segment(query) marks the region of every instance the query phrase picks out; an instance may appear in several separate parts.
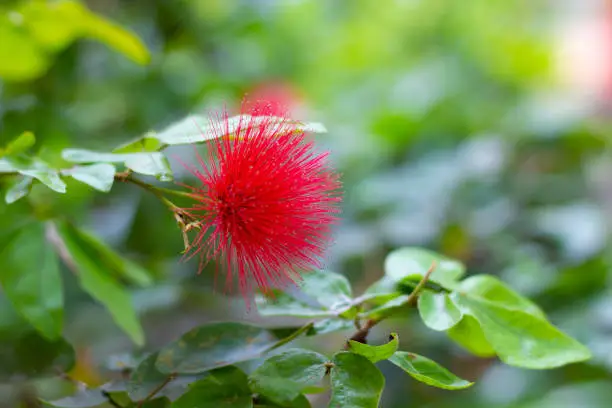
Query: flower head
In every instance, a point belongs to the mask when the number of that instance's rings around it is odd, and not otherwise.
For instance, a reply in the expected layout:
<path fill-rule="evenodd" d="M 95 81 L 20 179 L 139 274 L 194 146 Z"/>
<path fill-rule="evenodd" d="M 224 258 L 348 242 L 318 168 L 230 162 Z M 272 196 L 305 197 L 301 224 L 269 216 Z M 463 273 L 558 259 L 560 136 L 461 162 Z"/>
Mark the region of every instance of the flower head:
<path fill-rule="evenodd" d="M 234 132 L 226 114 L 212 123 L 218 136 L 210 145 L 208 164 L 199 158 L 201 168 L 191 170 L 201 183 L 199 187 L 191 187 L 196 204 L 183 211 L 198 224 L 199 232 L 188 248 L 190 255 L 199 254 L 201 258 L 200 269 L 209 261 L 214 260 L 227 271 L 226 287 L 231 290 L 233 277 L 237 277 L 239 287 L 246 300 L 252 291 L 253 283 L 264 290 L 274 287 L 281 287 L 300 281 L 300 273 L 321 265 L 322 256 L 330 240 L 331 227 L 337 220 L 341 198 L 339 177 L 328 164 L 327 153 L 316 153 L 313 143 L 290 120 L 269 117 L 259 108 L 253 116 L 242 116 Z"/>

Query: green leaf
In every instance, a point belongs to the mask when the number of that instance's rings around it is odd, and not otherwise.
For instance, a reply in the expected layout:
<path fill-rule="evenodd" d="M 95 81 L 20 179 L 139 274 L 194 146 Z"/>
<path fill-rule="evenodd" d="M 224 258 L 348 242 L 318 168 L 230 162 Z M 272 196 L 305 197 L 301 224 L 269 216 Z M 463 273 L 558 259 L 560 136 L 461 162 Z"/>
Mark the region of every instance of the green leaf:
<path fill-rule="evenodd" d="M 109 401 L 104 395 L 100 389 L 82 389 L 74 395 L 56 400 L 43 400 L 44 404 L 60 408 L 80 408 L 97 407 Z"/>
<path fill-rule="evenodd" d="M 282 404 L 278 404 L 268 399 L 264 396 L 260 395 L 257 400 L 257 402 L 254 408 L 311 408 L 311 405 L 309 401 L 304 395 L 300 395 L 294 400 L 288 403 Z"/>
<path fill-rule="evenodd" d="M 400 295 L 392 298 L 388 301 L 379 306 L 373 308 L 362 313 L 363 317 L 373 318 L 378 319 L 393 313 L 399 309 L 406 306 L 409 299 L 409 295 Z"/>
<path fill-rule="evenodd" d="M 213 119 L 206 118 L 198 115 L 191 115 L 173 124 L 156 134 L 155 137 L 164 144 L 173 145 L 200 143 L 228 135 L 234 135 L 239 129 L 243 132 L 249 128 L 257 128 L 263 125 L 267 126 L 276 125 L 279 131 L 288 131 L 300 130 L 305 132 L 322 133 L 326 132 L 325 127 L 319 123 L 304 123 L 297 121 L 289 121 L 279 117 L 240 115 L 228 118 L 223 120 L 223 125 L 219 125 L 216 121 L 213 125 Z"/>
<path fill-rule="evenodd" d="M 334 355 L 332 361 L 334 366 L 331 370 L 331 376 L 332 394 L 329 407 L 336 408 L 350 407 L 355 408 L 378 408 L 380 399 L 385 382 L 384 377 L 377 367 L 365 357 L 349 352 L 341 352 Z"/>
<path fill-rule="evenodd" d="M 24 197 L 29 193 L 32 184 L 33 178 L 25 176 L 12 185 L 7 191 L 5 196 L 5 200 L 7 204 L 11 204 Z"/>
<path fill-rule="evenodd" d="M 255 297 L 256 304 L 259 314 L 266 317 L 277 316 L 288 316 L 304 318 L 328 317 L 333 313 L 320 307 L 310 305 L 303 301 L 294 298 L 288 294 L 275 289 L 272 295 L 267 297 L 263 295 L 259 294 Z"/>
<path fill-rule="evenodd" d="M 435 262 L 435 268 L 429 280 L 436 283 L 449 290 L 453 289 L 460 277 L 464 275 L 465 271 L 465 266 L 458 261 L 452 260 L 434 252 L 425 249 L 413 247 L 404 247 L 391 252 L 385 259 L 385 274 L 397 282 L 405 280 L 420 281 L 425 274 Z"/>
<path fill-rule="evenodd" d="M 151 354 L 143 360 L 138 365 L 131 375 L 127 386 L 127 390 L 129 395 L 133 400 L 138 401 L 145 398 L 163 383 L 165 382 L 169 374 L 165 374 L 158 371 L 156 367 L 156 363 L 159 353 L 157 352 Z M 164 395 L 163 393 L 159 395 Z"/>
<path fill-rule="evenodd" d="M 86 249 L 101 265 L 106 266 L 108 270 L 112 272 L 117 276 L 139 286 L 143 287 L 150 286 L 153 282 L 149 273 L 144 269 L 138 265 L 122 257 L 111 248 L 92 234 L 72 226 L 68 224 L 67 228 L 71 229 L 72 234 L 78 237 L 81 243 L 82 247 Z"/>
<path fill-rule="evenodd" d="M 7 382 L 16 376 L 31 378 L 55 375 L 59 372 L 68 372 L 74 364 L 75 360 L 75 356 L 73 348 L 63 339 L 59 339 L 51 341 L 43 337 L 38 332 L 32 331 L 28 331 L 20 334 L 9 342 L 3 340 L 0 344 L 0 380 Z"/>
<path fill-rule="evenodd" d="M 31 132 L 24 132 L 16 138 L 7 144 L 7 145 L 4 149 L 0 149 L 0 157 L 7 155 L 16 155 L 22 153 L 26 151 L 34 145 L 36 140 L 34 134 Z"/>
<path fill-rule="evenodd" d="M 131 32 L 108 20 L 99 17 L 92 13 L 87 13 L 87 18 L 83 23 L 84 35 L 88 37 L 94 38 L 114 49 L 120 52 L 124 55 L 140 65 L 144 65 L 149 63 L 151 58 L 147 49 L 140 39 Z"/>
<path fill-rule="evenodd" d="M 172 172 L 165 156 L 160 152 L 124 153 L 111 153 L 99 152 L 82 149 L 63 149 L 62 156 L 64 160 L 74 163 L 124 163 L 125 166 L 137 173 L 155 176 L 161 180 L 166 181 L 172 180 Z"/>
<path fill-rule="evenodd" d="M 460 322 L 463 316 L 461 312 L 446 293 L 433 293 L 428 291 L 424 291 L 420 293 L 418 300 L 418 308 L 421 318 L 426 326 L 434 330 L 441 331 L 445 331 L 451 328 Z"/>
<path fill-rule="evenodd" d="M 397 350 L 399 343 L 398 336 L 396 333 L 392 333 L 389 342 L 383 345 L 375 346 L 361 343 L 353 340 L 349 340 L 349 351 L 363 356 L 367 358 L 373 363 L 390 358 Z"/>
<path fill-rule="evenodd" d="M 119 327 L 123 329 L 137 345 L 144 345 L 144 334 L 132 303 L 130 295 L 109 273 L 103 262 L 99 260 L 97 253 L 93 252 L 86 242 L 76 233 L 74 228 L 65 223 L 57 223 L 57 230 L 77 270 L 77 274 L 82 288 L 96 300 L 105 306 Z"/>
<path fill-rule="evenodd" d="M 20 169 L 19 173 L 26 176 L 32 177 L 44 184 L 51 189 L 57 192 L 62 193 L 66 193 L 66 184 L 61 179 L 57 171 L 50 169 Z"/>
<path fill-rule="evenodd" d="M 311 336 L 320 335 L 334 332 L 348 330 L 354 330 L 354 325 L 353 321 L 345 319 L 339 318 L 328 318 L 315 322 L 306 335 Z"/>
<path fill-rule="evenodd" d="M 525 312 L 544 319 L 546 318 L 544 312 L 535 304 L 526 298 L 515 292 L 494 276 L 482 274 L 470 277 L 462 281 L 457 288 L 457 291 L 467 294 L 470 298 L 476 298 L 486 300 L 492 302 L 509 309 L 518 310 Z"/>
<path fill-rule="evenodd" d="M 330 271 L 314 270 L 302 275 L 302 279 L 301 288 L 302 292 L 316 300 L 321 305 L 331 310 L 338 310 L 346 306 L 351 301 L 352 293 L 351 287 L 349 281 L 342 275 Z"/>
<path fill-rule="evenodd" d="M 171 181 L 173 177 L 168 160 L 162 153 L 156 152 L 158 153 L 135 153 L 131 154 L 125 159 L 125 166 L 137 173 L 145 175 L 151 175 L 156 177 L 162 181 Z"/>
<path fill-rule="evenodd" d="M 41 223 L 33 223 L 19 231 L 4 249 L 0 251 L 0 264 L 3 268 L 0 272 L 0 281 L 6 295 L 17 311 L 43 335 L 51 340 L 57 339 L 61 333 L 63 321 L 63 291 L 57 256 L 45 238 L 45 226 Z"/>
<path fill-rule="evenodd" d="M 495 351 L 485 337 L 478 321 L 469 315 L 463 315 L 461 321 L 446 332 L 448 336 L 457 343 L 473 354 L 477 356 L 485 358 L 495 356 Z"/>
<path fill-rule="evenodd" d="M 33 39 L 48 50 L 57 52 L 65 47 L 75 40 L 81 37 L 87 37 L 94 38 L 122 53 L 137 63 L 146 64 L 150 58 L 148 51 L 142 43 L 135 35 L 111 22 L 98 16 L 90 11 L 78 2 L 69 0 L 63 0 L 51 3 L 41 2 L 26 2 L 19 8 L 19 12 L 22 17 L 25 28 Z"/>
<path fill-rule="evenodd" d="M 60 193 L 66 193 L 66 184 L 61 179 L 58 172 L 56 170 L 52 169 L 44 162 L 38 159 L 25 159 L 5 158 L 0 160 L 0 173 L 11 173 L 16 172 L 20 174 L 38 179 L 42 183 L 53 190 Z"/>
<path fill-rule="evenodd" d="M 388 276 L 385 275 L 380 279 L 368 287 L 364 293 L 360 298 L 367 299 L 368 302 L 378 305 L 382 304 L 402 294 L 398 289 L 396 281 Z"/>
<path fill-rule="evenodd" d="M 151 132 L 121 145 L 113 150 L 113 153 L 125 153 L 148 152 L 155 152 L 160 150 L 164 146 L 159 140 L 155 138 L 155 132 Z"/>
<path fill-rule="evenodd" d="M 425 357 L 412 353 L 402 351 L 398 351 L 388 360 L 402 369 L 415 379 L 419 381 L 432 386 L 449 390 L 456 390 L 468 388 L 473 385 L 473 383 L 460 378 L 435 362 Z"/>
<path fill-rule="evenodd" d="M 43 74 L 47 69 L 50 63 L 49 57 L 45 54 L 43 49 L 19 27 L 10 21 L 6 15 L 0 15 L 0 38 L 2 38 L 2 43 L 0 47 L 0 78 L 9 81 L 22 81 L 34 78 Z"/>
<path fill-rule="evenodd" d="M 481 327 L 485 337 L 502 361 L 510 365 L 526 368 L 537 369 L 553 368 L 589 359 L 591 355 L 590 351 L 584 346 L 559 330 L 544 319 L 520 310 L 506 308 L 478 297 L 472 297 L 468 294 L 454 293 L 450 296 L 464 313 L 472 316 L 477 320 Z"/>
<path fill-rule="evenodd" d="M 157 368 L 164 373 L 184 373 L 188 374 L 201 373 L 216 368 L 231 365 L 235 363 L 252 359 L 257 357 L 276 341 L 274 337 L 269 331 L 254 326 L 238 323 L 215 323 L 194 328 L 161 350 L 157 362 Z"/>
<path fill-rule="evenodd" d="M 77 180 L 90 186 L 99 191 L 108 192 L 111 190 L 114 181 L 114 177 L 116 170 L 114 165 L 106 163 L 100 163 L 84 166 L 78 166 L 62 171 L 62 175 L 68 175 Z"/>
<path fill-rule="evenodd" d="M 291 349 L 269 358 L 249 376 L 249 383 L 252 391 L 263 395 L 270 400 L 279 404 L 289 404 L 310 387 L 320 386 L 322 380 L 325 375 L 327 358 L 319 353 L 302 349 Z"/>
<path fill-rule="evenodd" d="M 221 408 L 225 407 L 240 408 L 249 408 L 253 407 L 252 394 L 249 388 L 246 374 L 236 367 L 232 366 L 228 366 L 211 371 L 208 376 L 192 384 L 187 392 L 171 404 L 173 408 Z"/>

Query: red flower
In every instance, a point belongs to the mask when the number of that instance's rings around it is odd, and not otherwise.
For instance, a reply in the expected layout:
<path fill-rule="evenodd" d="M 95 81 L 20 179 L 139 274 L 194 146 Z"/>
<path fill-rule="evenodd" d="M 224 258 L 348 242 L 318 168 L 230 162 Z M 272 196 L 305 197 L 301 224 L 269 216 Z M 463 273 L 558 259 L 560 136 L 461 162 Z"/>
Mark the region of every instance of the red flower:
<path fill-rule="evenodd" d="M 273 287 L 283 287 L 300 280 L 300 273 L 321 266 L 321 260 L 330 238 L 331 227 L 337 220 L 341 198 L 339 177 L 329 166 L 326 153 L 315 153 L 313 144 L 287 120 L 282 123 L 260 116 L 265 113 L 259 108 L 256 116 L 248 116 L 241 120 L 232 137 L 220 137 L 209 145 L 209 165 L 199 158 L 201 169 L 191 170 L 201 183 L 201 187 L 191 187 L 197 204 L 185 211 L 200 227 L 199 233 L 187 249 L 191 256 L 199 254 L 201 258 L 200 269 L 209 261 L 214 260 L 227 269 L 226 288 L 233 288 L 233 275 L 237 275 L 239 288 L 246 300 L 253 289 L 253 282 L 265 291 Z M 230 123 L 226 114 L 213 123 L 219 136 L 230 134 Z"/>

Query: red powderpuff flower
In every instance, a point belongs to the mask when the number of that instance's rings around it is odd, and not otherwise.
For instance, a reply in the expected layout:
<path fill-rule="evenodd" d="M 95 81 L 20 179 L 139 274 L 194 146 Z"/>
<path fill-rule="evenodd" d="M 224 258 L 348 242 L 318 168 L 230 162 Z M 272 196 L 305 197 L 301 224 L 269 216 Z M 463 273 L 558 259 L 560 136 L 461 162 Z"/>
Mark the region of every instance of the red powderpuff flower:
<path fill-rule="evenodd" d="M 182 211 L 196 222 L 199 232 L 187 249 L 190 256 L 200 254 L 200 270 L 209 261 L 213 260 L 227 269 L 226 288 L 233 288 L 233 275 L 237 276 L 239 288 L 246 300 L 252 292 L 254 283 L 265 292 L 274 287 L 282 287 L 299 282 L 301 273 L 313 268 L 321 267 L 321 260 L 330 238 L 332 225 L 337 222 L 341 197 L 339 177 L 327 163 L 328 154 L 315 152 L 314 145 L 290 120 L 266 117 L 260 108 L 253 116 L 242 116 L 235 128 L 226 114 L 212 123 L 218 138 L 211 142 L 208 165 L 198 156 L 201 168 L 191 170 L 201 183 L 201 187 L 190 187 L 197 204 Z"/>

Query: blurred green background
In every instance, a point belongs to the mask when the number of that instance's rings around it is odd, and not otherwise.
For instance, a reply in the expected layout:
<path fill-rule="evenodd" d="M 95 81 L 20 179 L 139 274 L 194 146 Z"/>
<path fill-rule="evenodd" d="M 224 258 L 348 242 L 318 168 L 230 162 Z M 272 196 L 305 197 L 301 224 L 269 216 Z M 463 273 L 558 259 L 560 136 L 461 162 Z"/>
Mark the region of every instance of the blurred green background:
<path fill-rule="evenodd" d="M 376 327 L 370 341 L 383 343 L 392 329 L 399 332 L 403 345 L 438 362 L 477 385 L 459 392 L 437 390 L 416 382 L 390 364 L 380 365 L 387 379 L 382 407 L 522 407 L 608 407 L 612 398 L 612 305 L 611 278 L 612 156 L 609 150 L 612 32 L 609 4 L 603 1 L 409 0 L 93 0 L 82 3 L 99 16 L 70 33 L 61 17 L 38 20 L 30 48 L 18 42 L 7 27 L 20 17 L 10 10 L 24 3 L 4 0 L 0 6 L 0 126 L 0 146 L 27 129 L 37 134 L 39 154 L 53 164 L 65 146 L 106 151 L 151 129 L 160 129 L 190 113 L 205 113 L 224 108 L 236 113 L 243 95 L 284 101 L 299 119 L 324 122 L 330 133 L 316 136 L 322 148 L 329 149 L 346 185 L 343 219 L 328 257 L 329 268 L 346 274 L 358 293 L 381 276 L 386 252 L 401 245 L 425 246 L 466 262 L 471 273 L 493 273 L 540 304 L 557 325 L 589 346 L 595 355 L 592 361 L 549 371 L 527 371 L 470 356 L 441 334 L 424 328 L 415 312 Z M 173 218 L 154 197 L 120 184 L 107 196 L 73 182 L 70 196 L 61 196 L 42 188 L 37 191 L 50 211 L 72 217 L 130 258 L 146 266 L 158 279 L 153 288 L 134 290 L 134 298 L 146 329 L 148 350 L 161 346 L 197 324 L 212 320 L 259 320 L 255 311 L 246 314 L 242 300 L 212 294 L 212 267 L 197 277 L 197 262 L 181 262 L 182 239 Z M 134 347 L 106 313 L 67 279 L 66 337 L 78 348 L 79 362 L 72 375 L 93 385 L 104 381 L 106 366 Z M 192 148 L 167 151 L 177 180 L 190 181 L 179 161 L 193 160 Z M 137 34 L 150 52 L 150 59 L 134 44 L 120 39 L 108 20 Z M 320 351 L 341 349 L 347 332 L 313 339 Z M 16 221 L 26 209 L 0 203 L 0 229 Z M 12 407 L 18 384 L 0 384 L 0 400 Z M 54 383 L 39 382 L 42 393 L 54 394 Z M 325 406 L 325 394 L 312 400 L 314 406 Z"/>

